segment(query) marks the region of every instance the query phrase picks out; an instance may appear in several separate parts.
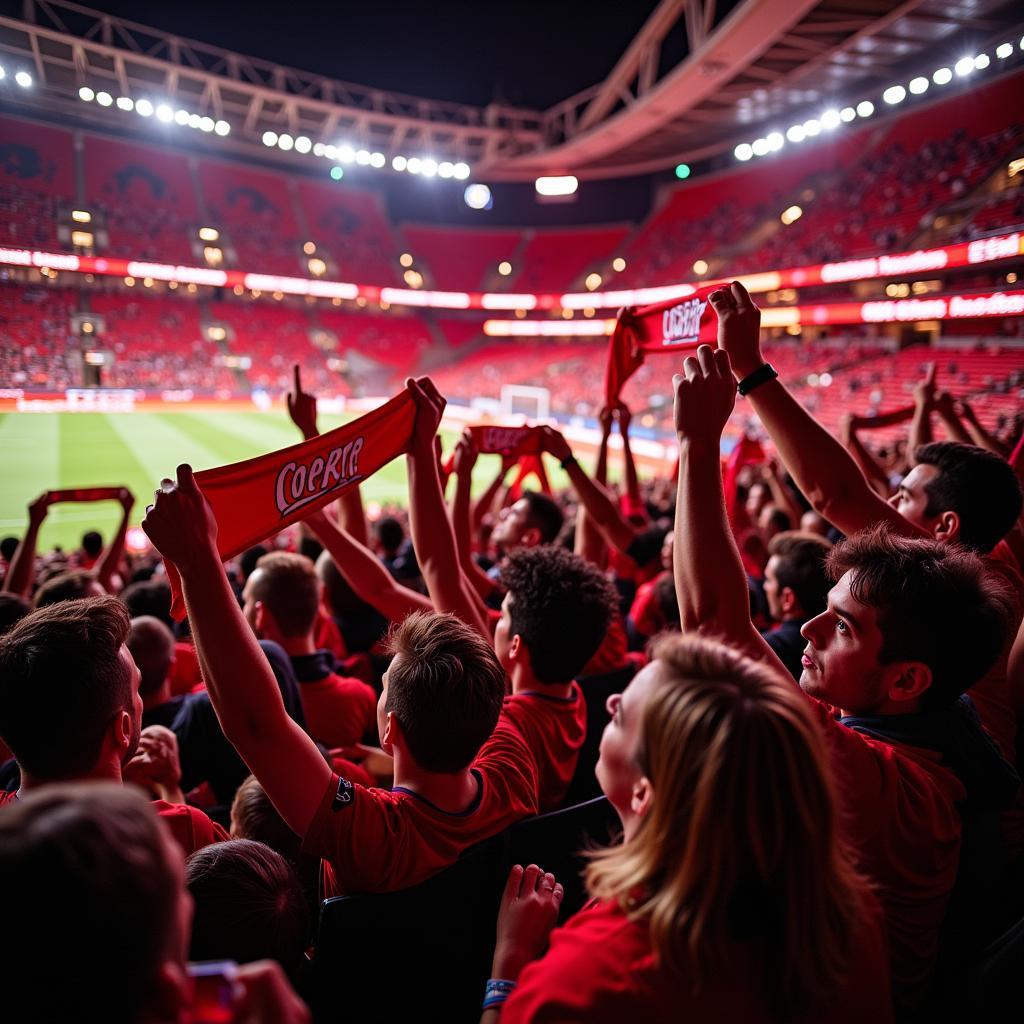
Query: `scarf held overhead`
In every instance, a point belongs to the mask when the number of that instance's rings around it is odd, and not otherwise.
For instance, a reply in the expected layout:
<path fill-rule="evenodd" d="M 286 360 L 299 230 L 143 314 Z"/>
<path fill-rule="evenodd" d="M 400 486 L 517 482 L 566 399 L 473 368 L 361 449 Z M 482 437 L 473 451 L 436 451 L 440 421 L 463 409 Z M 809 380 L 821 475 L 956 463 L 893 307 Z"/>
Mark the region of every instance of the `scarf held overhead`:
<path fill-rule="evenodd" d="M 226 561 L 329 503 L 409 449 L 415 418 L 415 407 L 409 392 L 403 392 L 380 407 L 332 431 L 278 451 L 233 464 L 196 473 L 195 480 L 210 505 L 218 526 L 217 547 L 222 559 Z M 171 562 L 164 562 L 172 591 L 172 614 L 179 622 L 185 614 L 179 575 Z"/>
<path fill-rule="evenodd" d="M 715 288 L 696 289 L 691 295 L 637 308 L 629 307 L 621 311 L 610 341 L 605 386 L 605 404 L 612 408 L 619 400 L 623 386 L 643 363 L 646 355 L 663 352 L 677 352 L 695 348 L 702 343 L 715 344 L 718 323 L 707 298 Z"/>

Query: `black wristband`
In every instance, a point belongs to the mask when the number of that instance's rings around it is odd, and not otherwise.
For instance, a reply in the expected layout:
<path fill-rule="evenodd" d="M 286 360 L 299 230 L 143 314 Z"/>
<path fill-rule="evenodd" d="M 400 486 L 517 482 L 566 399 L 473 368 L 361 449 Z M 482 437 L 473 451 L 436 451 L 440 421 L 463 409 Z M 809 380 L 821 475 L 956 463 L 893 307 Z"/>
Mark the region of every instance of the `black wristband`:
<path fill-rule="evenodd" d="M 771 380 L 778 378 L 779 374 L 771 364 L 766 362 L 757 369 L 740 381 L 738 385 L 738 391 L 740 395 L 745 396 L 761 385 Z"/>
<path fill-rule="evenodd" d="M 574 455 L 570 454 L 570 455 L 560 461 L 560 466 L 563 471 L 568 469 L 569 465 L 576 463 L 577 461 Z"/>

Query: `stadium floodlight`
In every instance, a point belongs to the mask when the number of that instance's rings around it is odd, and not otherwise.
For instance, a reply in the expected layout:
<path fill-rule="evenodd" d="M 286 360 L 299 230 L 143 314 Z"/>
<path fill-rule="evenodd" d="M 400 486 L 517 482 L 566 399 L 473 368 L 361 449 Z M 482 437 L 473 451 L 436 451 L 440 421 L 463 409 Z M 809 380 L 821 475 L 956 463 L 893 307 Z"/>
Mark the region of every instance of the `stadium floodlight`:
<path fill-rule="evenodd" d="M 941 67 L 934 72 L 932 76 L 932 81 L 937 85 L 944 85 L 949 83 L 953 77 L 952 71 L 947 67 Z"/>
<path fill-rule="evenodd" d="M 753 147 L 747 143 L 741 143 L 734 148 L 734 155 L 736 159 L 744 162 L 750 160 L 754 154 Z"/>
<path fill-rule="evenodd" d="M 555 176 L 540 176 L 535 181 L 535 190 L 539 195 L 550 197 L 568 196 L 575 194 L 578 189 L 578 179 L 571 175 L 557 175 Z"/>
<path fill-rule="evenodd" d="M 906 89 L 900 85 L 895 85 L 886 89 L 882 94 L 883 101 L 890 105 L 896 105 L 903 101 L 906 97 Z"/>
<path fill-rule="evenodd" d="M 116 99 L 116 105 L 120 110 L 128 112 L 132 111 L 134 108 L 134 101 L 129 97 L 125 96 L 121 96 Z"/>
<path fill-rule="evenodd" d="M 439 177 L 446 179 L 451 179 L 454 175 L 454 164 L 449 161 L 443 161 L 439 163 L 437 172 Z"/>
<path fill-rule="evenodd" d="M 356 163 L 362 166 L 368 166 L 370 163 L 371 155 L 369 151 L 364 149 L 360 149 L 355 153 Z"/>
<path fill-rule="evenodd" d="M 513 271 L 512 263 L 506 260 L 499 263 L 497 270 L 500 275 L 505 276 L 510 276 Z"/>
<path fill-rule="evenodd" d="M 328 159 L 333 160 L 337 159 L 338 153 L 337 147 L 332 144 L 326 144 L 323 149 L 323 155 Z"/>
<path fill-rule="evenodd" d="M 843 123 L 849 123 L 855 120 L 856 116 L 856 109 L 850 105 L 840 110 L 840 118 Z"/>
<path fill-rule="evenodd" d="M 626 260 L 621 257 L 616 257 L 612 263 L 612 269 L 616 272 L 620 272 L 626 270 Z"/>
<path fill-rule="evenodd" d="M 771 150 L 766 138 L 758 138 L 752 143 L 751 148 L 753 155 L 760 157 L 765 155 Z"/>
<path fill-rule="evenodd" d="M 392 160 L 392 168 L 396 171 L 401 172 L 406 170 L 407 164 L 407 158 L 403 155 L 396 155 Z"/>
<path fill-rule="evenodd" d="M 793 143 L 800 143 L 805 139 L 806 134 L 802 125 L 793 125 L 787 130 L 786 135 L 787 139 Z"/>
<path fill-rule="evenodd" d="M 80 99 L 87 102 L 92 102 L 95 98 L 95 94 L 94 90 L 87 86 L 81 86 L 78 92 Z M 3 77 L 2 69 L 0 69 L 0 78 Z"/>
<path fill-rule="evenodd" d="M 965 77 L 975 70 L 975 57 L 963 57 L 954 64 L 954 70 L 957 75 L 961 77 Z"/>
<path fill-rule="evenodd" d="M 100 91 L 96 97 L 96 102 L 103 107 L 110 107 L 113 103 L 113 97 L 107 91 Z"/>
<path fill-rule="evenodd" d="M 200 121 L 200 130 L 206 133 L 214 132 L 215 124 L 214 119 L 208 116 L 203 116 Z"/>
<path fill-rule="evenodd" d="M 294 139 L 289 133 L 283 133 L 278 137 L 277 146 L 283 151 L 291 151 L 294 145 Z"/>
<path fill-rule="evenodd" d="M 356 158 L 355 150 L 349 145 L 343 144 L 338 147 L 338 153 L 337 157 L 340 162 L 344 164 L 349 164 L 354 162 Z"/>
<path fill-rule="evenodd" d="M 997 58 L 1001 60 L 1006 59 L 1012 55 L 1013 51 L 1013 43 L 1004 43 L 997 46 L 996 53 Z"/>
<path fill-rule="evenodd" d="M 915 95 L 920 95 L 927 91 L 929 87 L 929 82 L 927 78 L 923 76 L 918 76 L 911 80 L 908 87 L 910 92 Z"/>
<path fill-rule="evenodd" d="M 983 52 L 974 59 L 974 68 L 978 70 L 983 70 L 989 66 L 991 62 L 989 56 Z"/>
<path fill-rule="evenodd" d="M 32 76 L 26 71 L 22 70 L 17 72 L 14 77 L 16 84 L 23 88 L 28 88 L 32 86 L 33 82 Z"/>
<path fill-rule="evenodd" d="M 174 111 L 168 104 L 159 104 L 156 109 L 156 116 L 158 120 L 164 123 L 170 123 L 174 118 Z"/>
<path fill-rule="evenodd" d="M 768 134 L 766 138 L 770 151 L 775 152 L 781 150 L 785 143 L 785 138 L 781 132 L 776 131 Z"/>
<path fill-rule="evenodd" d="M 300 136 L 295 140 L 295 151 L 302 154 L 306 154 L 310 152 L 312 148 L 312 142 L 308 137 Z"/>
<path fill-rule="evenodd" d="M 827 130 L 832 130 L 836 128 L 843 122 L 839 111 L 835 109 L 828 109 L 822 113 L 820 120 L 822 127 Z"/>
<path fill-rule="evenodd" d="M 493 204 L 491 191 L 487 185 L 480 183 L 474 183 L 467 186 L 463 193 L 463 197 L 466 205 L 475 210 L 483 210 L 490 209 Z"/>
<path fill-rule="evenodd" d="M 197 113 L 191 113 L 187 122 L 189 127 L 195 130 L 199 130 L 201 126 L 202 120 L 201 116 Z"/>
<path fill-rule="evenodd" d="M 821 122 L 817 119 L 812 118 L 804 122 L 803 127 L 806 136 L 811 137 L 817 136 L 821 130 Z"/>
<path fill-rule="evenodd" d="M 699 276 L 701 276 L 707 273 L 710 265 L 703 259 L 699 259 L 693 263 L 693 272 Z"/>
<path fill-rule="evenodd" d="M 466 163 L 461 161 L 454 164 L 454 177 L 458 180 L 465 180 L 469 178 L 471 171 L 470 166 Z"/>
<path fill-rule="evenodd" d="M 267 147 L 273 147 L 277 145 L 277 140 L 278 138 L 277 133 L 271 130 L 265 130 L 262 136 L 262 143 Z"/>
<path fill-rule="evenodd" d="M 313 145 L 312 153 L 316 157 L 323 157 L 325 154 L 325 148 L 323 143 L 318 142 Z"/>
<path fill-rule="evenodd" d="M 858 103 L 856 110 L 859 117 L 866 118 L 870 116 L 874 113 L 874 106 L 872 102 L 867 100 Z"/>
<path fill-rule="evenodd" d="M 372 152 L 370 156 L 370 166 L 377 169 L 383 168 L 386 163 L 386 159 L 383 153 L 377 152 Z"/>
<path fill-rule="evenodd" d="M 217 120 L 215 123 L 214 130 L 217 135 L 223 137 L 227 136 L 230 133 L 231 129 L 230 123 L 224 120 Z"/>
<path fill-rule="evenodd" d="M 6 77 L 6 73 L 2 65 L 0 65 L 0 80 L 2 80 Z M 83 95 L 81 98 L 86 99 Z M 80 90 L 80 96 L 82 91 Z M 92 90 L 87 90 L 90 91 Z"/>
<path fill-rule="evenodd" d="M 153 103 L 146 99 L 142 99 L 136 102 L 135 109 L 136 113 L 143 117 L 148 117 L 152 115 L 154 111 Z"/>
<path fill-rule="evenodd" d="M 438 166 L 437 161 L 431 158 L 426 158 L 422 160 L 421 167 L 421 174 L 426 177 L 433 177 L 437 174 Z"/>
<path fill-rule="evenodd" d="M 174 120 L 176 124 L 183 127 L 188 126 L 190 118 L 190 113 L 184 109 L 178 109 L 174 115 Z"/>
<path fill-rule="evenodd" d="M 407 159 L 407 168 L 408 173 L 416 175 L 420 173 L 422 165 L 420 158 L 414 156 Z"/>

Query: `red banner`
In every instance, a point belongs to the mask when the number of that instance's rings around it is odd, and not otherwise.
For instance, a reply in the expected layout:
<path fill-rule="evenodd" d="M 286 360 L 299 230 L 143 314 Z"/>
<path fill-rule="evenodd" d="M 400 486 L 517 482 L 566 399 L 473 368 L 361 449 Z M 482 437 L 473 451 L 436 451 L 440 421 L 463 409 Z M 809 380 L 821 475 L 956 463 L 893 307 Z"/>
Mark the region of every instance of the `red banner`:
<path fill-rule="evenodd" d="M 521 456 L 539 454 L 541 450 L 541 428 L 524 426 L 514 427 L 488 425 L 486 426 L 472 426 L 468 429 L 480 454 L 496 454 Z"/>
<path fill-rule="evenodd" d="M 686 351 L 704 343 L 714 343 L 717 335 L 717 319 L 707 300 L 714 287 L 696 289 L 692 295 L 638 308 L 626 308 L 620 314 L 610 342 L 605 385 L 605 404 L 610 407 L 619 401 L 621 391 L 626 382 L 643 363 L 647 354 Z"/>
<path fill-rule="evenodd" d="M 85 488 L 53 490 L 47 491 L 50 504 L 61 502 L 90 502 L 104 500 L 120 500 L 122 494 L 128 493 L 124 487 L 89 487 Z"/>
<path fill-rule="evenodd" d="M 416 412 L 410 393 L 402 392 L 384 405 L 332 431 L 278 451 L 230 465 L 196 473 L 195 479 L 210 505 L 218 525 L 217 547 L 222 559 L 229 559 L 319 509 L 368 477 L 409 448 Z M 180 621 L 185 613 L 179 575 L 171 562 L 164 562 L 172 590 L 172 615 Z"/>

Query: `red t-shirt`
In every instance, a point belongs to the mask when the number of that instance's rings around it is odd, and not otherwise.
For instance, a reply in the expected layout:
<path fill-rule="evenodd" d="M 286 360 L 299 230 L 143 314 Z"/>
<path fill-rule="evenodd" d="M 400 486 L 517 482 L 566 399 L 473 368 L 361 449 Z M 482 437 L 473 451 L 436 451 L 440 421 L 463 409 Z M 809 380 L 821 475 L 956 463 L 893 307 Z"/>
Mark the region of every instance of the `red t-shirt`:
<path fill-rule="evenodd" d="M 372 687 L 358 679 L 340 676 L 332 672 L 315 681 L 300 681 L 299 688 L 309 730 L 312 737 L 330 748 L 350 746 L 359 742 L 375 720 L 377 696 Z"/>
<path fill-rule="evenodd" d="M 651 637 L 666 627 L 665 619 L 657 599 L 657 586 L 661 579 L 669 573 L 663 571 L 655 579 L 647 581 L 638 587 L 629 612 L 629 618 L 637 632 L 644 637 Z"/>
<path fill-rule="evenodd" d="M 503 711 L 526 739 L 535 756 L 536 774 L 538 781 L 538 803 L 540 814 L 555 809 L 560 805 L 574 774 L 579 753 L 586 737 L 587 715 L 586 703 L 577 685 L 573 683 L 571 695 L 567 698 L 556 697 L 539 691 L 525 692 L 504 697 Z"/>
<path fill-rule="evenodd" d="M 776 1024 L 779 1015 L 770 1011 L 744 980 L 752 974 L 742 966 L 750 954 L 739 948 L 732 959 L 734 966 L 724 978 L 708 979 L 696 993 L 684 968 L 675 974 L 659 968 L 651 948 L 648 922 L 632 922 L 615 902 L 606 901 L 589 905 L 552 933 L 547 955 L 527 967 L 501 1013 L 502 1024 L 557 1024 L 570 1021 L 582 1024 L 621 1024 L 624 1020 L 654 1024 L 705 1021 L 741 1024 Z M 892 1021 L 884 932 L 877 903 L 870 896 L 845 983 L 825 1007 L 805 1017 L 790 1018 L 824 1024 L 857 1024 Z"/>
<path fill-rule="evenodd" d="M 957 873 L 961 839 L 961 821 L 958 805 L 966 795 L 961 781 L 940 763 L 939 755 L 931 750 L 878 740 L 841 725 L 836 718 L 836 709 L 823 702 L 808 698 L 825 731 L 839 794 L 843 802 L 843 822 L 847 837 L 857 854 L 859 869 L 872 881 L 885 915 L 892 965 L 892 991 L 897 1005 L 916 1006 L 924 995 L 935 960 L 939 932 Z"/>
<path fill-rule="evenodd" d="M 329 650 L 337 660 L 341 661 L 348 657 L 348 650 L 336 621 L 322 609 L 318 609 L 317 616 L 314 625 L 314 641 L 317 648 Z"/>
<path fill-rule="evenodd" d="M 452 864 L 463 850 L 499 832 L 517 820 L 537 813 L 535 758 L 515 724 L 503 712 L 494 731 L 470 766 L 478 784 L 477 797 L 467 810 L 448 813 L 402 787 L 389 790 L 363 787 L 333 775 L 304 839 L 302 850 L 329 860 L 341 893 L 393 891 L 415 885 Z"/>
<path fill-rule="evenodd" d="M 189 693 L 198 685 L 203 683 L 202 676 L 195 648 L 191 643 L 183 641 L 176 641 L 174 647 L 174 658 L 169 675 L 171 686 L 171 695 L 176 696 Z"/>

